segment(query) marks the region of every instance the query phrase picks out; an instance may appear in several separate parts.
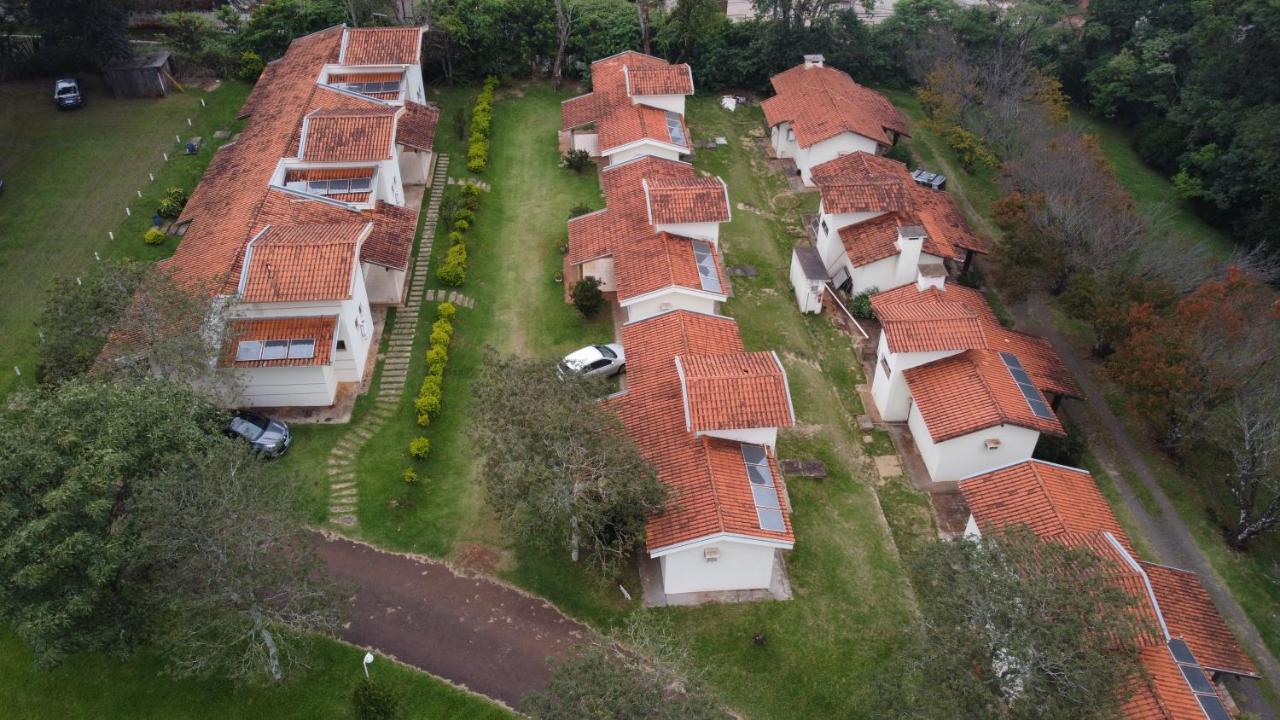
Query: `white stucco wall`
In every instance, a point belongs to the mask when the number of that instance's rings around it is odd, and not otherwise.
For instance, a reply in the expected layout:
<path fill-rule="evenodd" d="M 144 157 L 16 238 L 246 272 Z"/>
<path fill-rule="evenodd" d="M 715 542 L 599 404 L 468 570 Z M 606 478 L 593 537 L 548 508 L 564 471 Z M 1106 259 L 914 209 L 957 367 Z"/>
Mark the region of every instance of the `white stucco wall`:
<path fill-rule="evenodd" d="M 673 160 L 681 160 L 681 152 L 670 147 L 649 142 L 642 141 L 636 144 L 620 150 L 616 150 L 608 156 L 610 165 L 616 165 L 638 157 L 651 156 Z"/>
<path fill-rule="evenodd" d="M 610 292 L 616 291 L 614 261 L 612 257 L 605 257 L 583 263 L 579 266 L 582 278 L 593 277 L 600 281 L 600 290 Z"/>
<path fill-rule="evenodd" d="M 383 305 L 397 305 L 402 302 L 404 295 L 406 271 L 388 268 L 384 266 L 366 262 L 362 263 L 362 267 L 369 303 Z"/>
<path fill-rule="evenodd" d="M 303 367 L 276 367 L 241 369 L 237 371 L 237 376 L 243 386 L 237 405 L 245 407 L 325 407 L 333 404 L 337 387 L 333 369 L 328 366 L 307 366 Z"/>
<path fill-rule="evenodd" d="M 701 222 L 697 223 L 659 223 L 654 225 L 656 232 L 667 232 L 679 236 L 705 240 L 718 247 L 720 223 L 716 222 Z"/>
<path fill-rule="evenodd" d="M 858 151 L 876 154 L 879 145 L 876 141 L 850 132 L 845 132 L 817 143 L 806 148 L 797 146 L 794 156 L 797 166 L 800 171 L 802 180 L 806 186 L 813 186 L 811 175 L 812 167 L 836 158 L 842 155 Z"/>
<path fill-rule="evenodd" d="M 662 570 L 664 591 L 669 594 L 712 591 L 762 589 L 769 587 L 773 569 L 775 548 L 727 541 L 721 541 L 708 546 L 719 549 L 719 558 L 713 562 L 705 560 L 704 547 L 697 547 L 663 556 L 659 558 Z"/>
<path fill-rule="evenodd" d="M 806 277 L 797 255 L 793 252 L 790 271 L 790 279 L 800 311 L 804 313 L 816 314 L 821 312 L 822 306 L 822 295 L 825 291 L 825 285 L 820 281 L 811 281 Z"/>
<path fill-rule="evenodd" d="M 398 169 L 404 183 L 410 185 L 424 185 L 430 182 L 431 161 L 432 153 L 414 150 L 398 145 Z"/>
<path fill-rule="evenodd" d="M 586 150 L 591 157 L 599 157 L 599 138 L 598 134 L 594 133 L 574 132 L 572 136 L 574 150 Z"/>
<path fill-rule="evenodd" d="M 634 104 L 640 104 L 674 112 L 682 116 L 685 114 L 685 95 L 633 95 L 632 100 Z"/>
<path fill-rule="evenodd" d="M 727 430 L 705 431 L 697 433 L 699 437 L 703 435 L 742 443 L 767 446 L 772 450 L 776 449 L 777 427 L 768 428 L 752 428 Z"/>
<path fill-rule="evenodd" d="M 891 353 L 888 349 L 886 333 L 882 332 L 878 344 L 876 368 L 872 384 L 872 396 L 880 416 L 887 422 L 901 422 L 908 419 L 908 415 L 911 408 L 911 396 L 903 374 L 905 370 L 958 354 L 961 350 L 903 353 Z M 886 376 L 884 365 L 887 361 L 891 372 Z"/>
<path fill-rule="evenodd" d="M 919 410 L 913 405 L 909 413 L 908 425 L 931 478 L 935 482 L 957 481 L 968 476 L 1030 459 L 1039 436 L 1037 431 L 1011 425 L 1003 425 L 985 429 L 936 444 L 931 438 Z M 984 441 L 989 438 L 1000 439 L 1000 447 L 994 451 L 986 449 Z"/>
<path fill-rule="evenodd" d="M 799 148 L 794 136 L 790 122 L 784 122 L 771 128 L 771 143 L 777 157 L 782 158 L 794 158 Z"/>
<path fill-rule="evenodd" d="M 975 517 L 970 513 L 963 536 L 968 539 L 976 540 L 982 536 Z"/>
<path fill-rule="evenodd" d="M 620 303 L 626 313 L 626 322 L 637 322 L 667 312 L 683 309 L 705 314 L 718 314 L 720 300 L 707 294 L 694 294 L 675 287 L 629 300 Z"/>

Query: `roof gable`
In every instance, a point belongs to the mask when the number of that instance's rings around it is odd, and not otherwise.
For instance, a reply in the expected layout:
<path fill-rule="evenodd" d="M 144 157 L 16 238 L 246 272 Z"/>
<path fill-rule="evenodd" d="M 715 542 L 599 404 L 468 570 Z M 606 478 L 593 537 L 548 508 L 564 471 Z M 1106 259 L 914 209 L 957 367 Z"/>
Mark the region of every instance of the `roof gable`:
<path fill-rule="evenodd" d="M 773 352 L 745 352 L 710 355 L 682 355 L 674 357 L 682 388 L 686 428 L 691 432 L 792 426 L 795 422 L 785 371 Z"/>
<path fill-rule="evenodd" d="M 766 119 L 771 127 L 787 121 L 791 123 L 800 147 L 807 147 L 845 132 L 851 132 L 889 146 L 893 141 L 890 132 L 909 135 L 905 116 L 884 96 L 853 81 L 847 73 L 830 67 L 799 65 L 772 77 L 771 82 L 776 94 L 762 103 Z"/>

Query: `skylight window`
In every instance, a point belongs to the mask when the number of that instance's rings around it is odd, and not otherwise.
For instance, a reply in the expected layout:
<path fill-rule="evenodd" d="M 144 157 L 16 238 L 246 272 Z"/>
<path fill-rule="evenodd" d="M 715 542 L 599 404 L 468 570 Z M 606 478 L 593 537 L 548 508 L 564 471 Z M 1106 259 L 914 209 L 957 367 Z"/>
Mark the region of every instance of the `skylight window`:
<path fill-rule="evenodd" d="M 741 449 L 757 512 L 760 527 L 766 531 L 785 532 L 786 528 L 773 477 L 764 448 L 759 446 L 743 444 Z"/>
<path fill-rule="evenodd" d="M 665 118 L 668 131 L 672 143 L 683 146 L 687 145 L 684 129 L 679 114 L 667 110 Z"/>
<path fill-rule="evenodd" d="M 309 193 L 315 195 L 326 196 L 353 193 L 368 193 L 371 188 L 371 178 L 366 176 L 356 178 L 310 179 L 300 179 L 288 181 L 285 186 L 290 189 Z"/>
<path fill-rule="evenodd" d="M 254 361 L 261 359 L 263 348 L 263 344 L 261 341 L 248 340 L 239 342 L 237 350 L 236 358 L 237 362 Z"/>
<path fill-rule="evenodd" d="M 704 241 L 692 241 L 692 247 L 699 275 L 700 283 L 702 289 L 709 292 L 722 293 L 722 288 L 715 265 L 713 253 L 710 244 Z"/>
<path fill-rule="evenodd" d="M 391 81 L 356 81 L 335 83 L 334 86 L 344 90 L 363 94 L 386 93 L 399 93 L 400 89 L 400 80 L 393 80 Z"/>
<path fill-rule="evenodd" d="M 264 343 L 261 360 L 274 360 L 283 359 L 288 356 L 289 341 L 285 340 L 269 340 Z"/>
<path fill-rule="evenodd" d="M 1000 356 L 1014 379 L 1030 408 L 1036 416 L 1045 419 L 1054 419 L 1055 416 L 1032 381 L 1029 375 L 1025 370 L 1017 356 L 1011 353 L 1001 352 Z"/>
<path fill-rule="evenodd" d="M 316 343 L 314 339 L 296 339 L 289 342 L 288 357 L 292 359 L 309 359 L 314 357 Z"/>
<path fill-rule="evenodd" d="M 243 340 L 238 343 L 235 360 L 239 362 L 269 361 L 289 359 L 310 359 L 315 356 L 316 342 L 314 338 L 295 339 Z"/>

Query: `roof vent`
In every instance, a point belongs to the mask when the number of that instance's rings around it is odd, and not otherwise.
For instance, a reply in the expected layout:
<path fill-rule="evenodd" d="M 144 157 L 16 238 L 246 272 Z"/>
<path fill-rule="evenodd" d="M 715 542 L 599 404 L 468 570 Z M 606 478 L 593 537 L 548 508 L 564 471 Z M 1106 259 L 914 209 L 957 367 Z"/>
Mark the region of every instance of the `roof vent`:
<path fill-rule="evenodd" d="M 824 67 L 825 57 L 821 54 L 807 54 L 803 56 L 805 68 L 816 67 Z"/>

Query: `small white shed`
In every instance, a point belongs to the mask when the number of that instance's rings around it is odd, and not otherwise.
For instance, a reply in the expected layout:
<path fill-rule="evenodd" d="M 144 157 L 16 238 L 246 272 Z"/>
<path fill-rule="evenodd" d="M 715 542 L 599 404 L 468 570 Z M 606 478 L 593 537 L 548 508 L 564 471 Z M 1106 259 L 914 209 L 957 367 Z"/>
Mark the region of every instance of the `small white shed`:
<path fill-rule="evenodd" d="M 828 278 L 826 270 L 818 251 L 810 246 L 798 246 L 793 249 L 790 276 L 799 308 L 802 313 L 817 314 L 822 313 L 822 303 Z"/>

